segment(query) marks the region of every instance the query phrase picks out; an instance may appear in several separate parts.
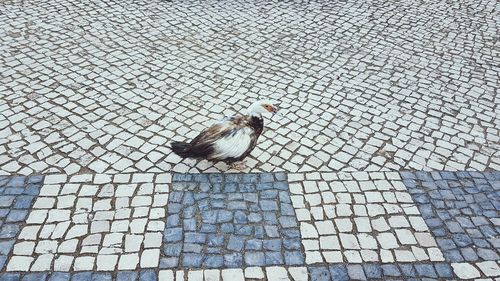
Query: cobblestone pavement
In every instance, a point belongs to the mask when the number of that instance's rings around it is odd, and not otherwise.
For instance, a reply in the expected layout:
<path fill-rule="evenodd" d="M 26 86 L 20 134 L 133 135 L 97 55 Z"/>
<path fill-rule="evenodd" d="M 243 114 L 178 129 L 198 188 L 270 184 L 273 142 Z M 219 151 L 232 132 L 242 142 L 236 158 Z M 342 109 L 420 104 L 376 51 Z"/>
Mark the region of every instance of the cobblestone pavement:
<path fill-rule="evenodd" d="M 500 53 L 498 47 L 499 5 L 495 0 L 369 1 L 196 1 L 8 0 L 0 2 L 0 280 L 84 281 L 89 280 L 231 280 L 500 280 L 500 173 L 500 143 L 499 94 Z M 167 148 L 170 141 L 188 139 L 215 120 L 243 110 L 258 97 L 278 101 L 283 117 L 266 118 L 263 134 L 240 174 L 221 163 L 180 159 Z"/>
<path fill-rule="evenodd" d="M 416 202 L 422 215 L 434 236 L 446 260 L 452 262 L 454 267 L 462 278 L 480 278 L 480 271 L 470 265 L 473 264 L 484 272 L 495 272 L 500 275 L 500 269 L 497 263 L 500 259 L 500 208 L 500 173 L 471 173 L 463 172 L 425 173 L 421 172 L 416 174 L 404 173 L 405 183 Z"/>
<path fill-rule="evenodd" d="M 181 267 L 205 267 L 209 268 L 275 265 L 304 265 L 304 256 L 301 252 L 301 243 L 299 227 L 288 191 L 288 186 L 284 174 L 277 174 L 276 178 L 269 174 L 244 174 L 228 174 L 224 176 L 220 174 L 199 174 L 195 176 L 187 176 L 183 174 L 175 174 L 173 181 L 173 191 L 169 194 L 168 211 L 164 240 L 166 244 L 163 253 L 167 256 L 163 261 L 162 266 L 174 268 Z"/>
<path fill-rule="evenodd" d="M 407 280 L 440 279 L 477 279 L 492 280 L 500 278 L 499 237 L 500 202 L 499 197 L 500 173 L 458 172 L 362 172 L 324 173 L 207 174 L 85 174 L 72 176 L 62 175 L 1 177 L 0 181 L 2 222 L 0 230 L 0 280 L 62 280 L 199 280 L 344 280 L 403 279 Z"/>
<path fill-rule="evenodd" d="M 279 171 L 298 172 L 342 170 L 475 170 L 500 169 L 498 78 L 500 59 L 499 48 L 493 48 L 498 38 L 499 11 L 497 1 L 491 0 L 450 2 L 446 1 L 312 1 L 308 2 L 228 1 L 87 1 L 25 1 L 2 1 L 0 63 L 0 174 L 58 173 L 73 174 L 81 172 L 113 173 L 126 172 L 214 172 L 227 170 L 226 165 L 178 159 L 166 145 L 171 139 L 183 140 L 194 135 L 212 120 L 241 111 L 259 96 L 280 101 L 285 117 L 266 120 L 267 126 L 257 148 L 247 162 L 248 171 Z"/>

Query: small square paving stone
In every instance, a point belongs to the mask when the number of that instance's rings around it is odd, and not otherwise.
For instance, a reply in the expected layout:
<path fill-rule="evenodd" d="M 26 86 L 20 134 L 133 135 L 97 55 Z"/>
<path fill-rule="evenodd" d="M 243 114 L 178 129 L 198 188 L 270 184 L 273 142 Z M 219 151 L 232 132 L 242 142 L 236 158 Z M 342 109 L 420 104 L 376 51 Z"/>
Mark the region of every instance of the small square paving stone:
<path fill-rule="evenodd" d="M 401 276 L 401 274 L 399 268 L 394 264 L 384 264 L 380 267 L 382 267 L 383 275 L 386 276 L 390 276 L 394 277 Z"/>
<path fill-rule="evenodd" d="M 349 277 L 347 269 L 344 265 L 333 265 L 329 267 L 329 271 L 331 275 L 332 277 L 333 275 L 334 280 L 344 281 L 349 280 Z"/>
<path fill-rule="evenodd" d="M 439 277 L 444 278 L 449 278 L 453 277 L 453 272 L 452 268 L 449 264 L 445 263 L 437 263 L 435 264 L 434 265 L 435 269 Z"/>
<path fill-rule="evenodd" d="M 371 278 L 375 279 L 376 278 L 380 278 L 382 275 L 382 270 L 379 264 L 365 264 L 363 267 L 367 278 Z"/>
<path fill-rule="evenodd" d="M 304 265 L 304 256 L 300 249 L 300 236 L 299 225 L 292 207 L 286 177 L 282 174 L 209 174 L 203 177 L 189 174 L 173 174 L 172 189 L 169 198 L 164 236 L 163 257 L 159 266 L 169 268 L 180 266 L 186 268 L 230 268 L 250 266 L 283 265 Z"/>
<path fill-rule="evenodd" d="M 71 277 L 71 274 L 66 272 L 53 272 L 49 278 L 48 277 L 48 281 L 69 281 Z"/>
<path fill-rule="evenodd" d="M 312 280 L 325 281 L 330 281 L 331 279 L 331 275 L 329 270 L 328 267 L 320 266 L 316 267 L 308 267 L 310 279 Z"/>
<path fill-rule="evenodd" d="M 350 278 L 354 280 L 366 280 L 366 277 L 362 266 L 360 265 L 348 265 L 347 267 L 348 273 Z"/>
<path fill-rule="evenodd" d="M 28 273 L 23 276 L 22 281 L 35 281 L 46 280 L 49 273 Z"/>
<path fill-rule="evenodd" d="M 16 239 L 19 234 L 21 227 L 24 223 L 34 199 L 39 192 L 42 185 L 43 177 L 39 176 L 13 176 L 11 177 L 3 177 L 0 181 L 0 270 L 2 270 L 7 262 L 7 258 L 11 251 Z"/>
<path fill-rule="evenodd" d="M 92 275 L 92 281 L 111 281 L 113 280 L 113 276 L 112 273 L 108 273 L 104 272 L 103 273 L 95 272 Z"/>
<path fill-rule="evenodd" d="M 18 273 L 0 273 L 0 280 L 5 281 L 19 281 L 20 279 L 20 274 Z"/>

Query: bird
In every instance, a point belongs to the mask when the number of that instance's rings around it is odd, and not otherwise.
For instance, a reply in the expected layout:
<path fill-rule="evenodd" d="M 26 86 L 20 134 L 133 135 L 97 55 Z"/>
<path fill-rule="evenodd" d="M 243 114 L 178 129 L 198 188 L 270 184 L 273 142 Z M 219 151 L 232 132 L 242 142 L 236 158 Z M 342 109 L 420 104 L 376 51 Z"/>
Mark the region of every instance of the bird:
<path fill-rule="evenodd" d="M 258 138 L 262 133 L 264 126 L 264 121 L 262 114 L 270 113 L 275 114 L 278 112 L 278 107 L 274 105 L 268 100 L 258 100 L 248 107 L 246 115 L 236 115 L 227 117 L 202 131 L 195 138 L 188 142 L 172 141 L 170 149 L 181 158 L 205 159 L 213 162 L 222 161 L 234 168 L 238 169 L 242 169 L 242 160 L 247 157 L 256 146 Z"/>

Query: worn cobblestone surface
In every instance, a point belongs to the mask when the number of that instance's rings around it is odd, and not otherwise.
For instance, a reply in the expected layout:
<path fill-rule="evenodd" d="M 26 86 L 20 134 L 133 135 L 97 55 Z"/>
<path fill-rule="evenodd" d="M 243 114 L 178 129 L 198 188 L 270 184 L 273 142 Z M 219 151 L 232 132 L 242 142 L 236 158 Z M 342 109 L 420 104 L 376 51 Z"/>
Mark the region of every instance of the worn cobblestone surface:
<path fill-rule="evenodd" d="M 500 53 L 497 47 L 500 14 L 496 0 L 370 1 L 351 0 L 341 1 L 198 1 L 8 0 L 0 2 L 0 280 L 80 280 L 302 280 L 441 280 L 470 279 L 494 280 L 500 278 L 499 174 L 500 160 L 499 77 Z M 219 175 L 232 170 L 224 164 L 180 159 L 167 148 L 170 141 L 189 139 L 213 121 L 243 110 L 258 97 L 279 101 L 283 117 L 266 118 L 264 133 L 246 163 L 245 175 Z"/>
<path fill-rule="evenodd" d="M 181 140 L 192 137 L 212 120 L 240 111 L 257 97 L 270 98 L 280 101 L 285 118 L 269 120 L 257 148 L 247 161 L 248 171 L 279 171 L 300 172 L 342 170 L 475 170 L 500 169 L 498 78 L 500 59 L 498 48 L 494 48 L 498 32 L 499 6 L 496 0 L 436 1 L 316 1 L 300 2 L 236 1 L 83 1 L 67 0 L 57 1 L 2 1 L 0 20 L 0 174 L 60 173 L 75 174 L 80 172 L 111 173 L 136 172 L 215 172 L 228 169 L 225 165 L 178 159 L 165 145 L 172 139 Z"/>
<path fill-rule="evenodd" d="M 500 177 L 498 172 L 479 173 L 475 172 L 356 172 L 326 173 L 312 173 L 208 174 L 83 174 L 69 177 L 65 174 L 41 176 L 0 178 L 2 212 L 9 212 L 2 220 L 1 233 L 10 235 L 0 238 L 2 265 L 0 280 L 187 280 L 378 280 L 476 279 L 491 280 L 500 277 L 498 245 L 498 192 Z M 11 221 L 22 210 L 25 218 Z"/>
<path fill-rule="evenodd" d="M 434 172 L 430 173 L 422 172 L 413 173 L 406 172 L 402 174 L 404 182 L 418 207 L 437 242 L 438 246 L 442 251 L 446 261 L 455 263 L 462 277 L 477 278 L 483 274 L 487 276 L 500 276 L 500 268 L 498 264 L 500 260 L 500 213 L 500 172 L 485 173 L 465 172 Z M 466 265 L 459 265 L 461 263 L 474 264 L 477 268 Z"/>
<path fill-rule="evenodd" d="M 174 174 L 167 209 L 167 217 L 164 240 L 165 244 L 163 251 L 166 256 L 159 267 L 174 268 L 239 268 L 247 266 L 285 265 L 304 265 L 304 256 L 301 250 L 301 243 L 299 227 L 288 191 L 288 184 L 283 173 L 276 174 L 265 173 L 261 174 Z"/>

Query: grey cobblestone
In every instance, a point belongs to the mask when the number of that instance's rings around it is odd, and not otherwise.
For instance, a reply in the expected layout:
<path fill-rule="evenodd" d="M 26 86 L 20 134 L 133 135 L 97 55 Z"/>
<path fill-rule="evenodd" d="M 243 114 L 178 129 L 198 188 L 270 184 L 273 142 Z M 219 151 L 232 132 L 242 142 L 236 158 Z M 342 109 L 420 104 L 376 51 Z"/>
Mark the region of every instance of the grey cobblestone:
<path fill-rule="evenodd" d="M 276 188 L 276 184 L 286 183 L 284 175 L 263 174 L 211 174 L 203 178 L 196 178 L 190 175 L 173 175 L 173 190 L 170 194 L 169 199 L 164 240 L 166 244 L 163 249 L 164 259 L 163 266 L 168 267 L 207 268 L 277 265 L 304 265 L 304 257 L 300 249 L 300 235 L 299 228 L 287 189 L 280 187 Z M 263 183 L 270 186 L 263 189 L 254 188 Z M 202 184 L 209 184 L 209 190 L 202 190 Z"/>

